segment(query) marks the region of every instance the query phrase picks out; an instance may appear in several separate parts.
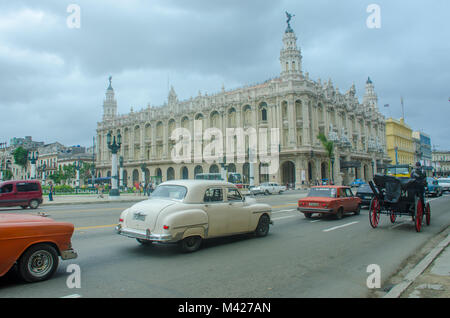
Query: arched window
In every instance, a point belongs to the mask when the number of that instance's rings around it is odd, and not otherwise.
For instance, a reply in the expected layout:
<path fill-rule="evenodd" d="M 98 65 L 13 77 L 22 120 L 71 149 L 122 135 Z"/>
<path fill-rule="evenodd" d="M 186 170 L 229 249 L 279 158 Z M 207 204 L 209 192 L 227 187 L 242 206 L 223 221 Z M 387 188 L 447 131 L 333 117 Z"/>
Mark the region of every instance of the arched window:
<path fill-rule="evenodd" d="M 264 107 L 261 111 L 261 120 L 263 121 L 267 121 L 267 111 Z"/>

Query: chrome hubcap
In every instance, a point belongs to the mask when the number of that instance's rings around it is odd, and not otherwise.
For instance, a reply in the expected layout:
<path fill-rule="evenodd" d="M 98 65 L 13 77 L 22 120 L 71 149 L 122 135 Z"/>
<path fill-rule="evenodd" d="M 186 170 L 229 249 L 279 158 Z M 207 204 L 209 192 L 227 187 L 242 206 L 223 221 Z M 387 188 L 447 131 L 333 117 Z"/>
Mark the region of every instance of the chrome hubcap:
<path fill-rule="evenodd" d="M 44 276 L 50 272 L 53 266 L 53 258 L 51 254 L 49 252 L 45 251 L 35 251 L 37 252 L 33 253 L 29 259 L 27 266 L 29 271 L 32 275 L 36 277 L 40 277 Z"/>

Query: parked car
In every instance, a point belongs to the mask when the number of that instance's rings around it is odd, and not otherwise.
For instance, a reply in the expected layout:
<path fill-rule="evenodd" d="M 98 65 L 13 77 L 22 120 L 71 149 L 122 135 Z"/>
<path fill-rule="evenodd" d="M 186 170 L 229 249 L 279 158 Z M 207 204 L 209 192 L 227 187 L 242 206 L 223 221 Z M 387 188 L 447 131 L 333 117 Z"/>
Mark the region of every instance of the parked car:
<path fill-rule="evenodd" d="M 269 195 L 270 194 L 278 193 L 280 194 L 286 191 L 286 186 L 279 185 L 278 183 L 262 183 L 261 185 L 254 187 L 253 187 L 249 189 L 250 193 L 254 195 L 259 194 Z"/>
<path fill-rule="evenodd" d="M 340 220 L 346 212 L 351 212 L 357 215 L 360 213 L 361 199 L 353 195 L 350 187 L 344 186 L 318 186 L 316 187 L 312 187 L 306 197 L 298 200 L 298 211 L 304 214 L 306 218 L 311 218 L 313 214 L 318 213 L 328 215 L 335 215 Z"/>
<path fill-rule="evenodd" d="M 366 184 L 366 182 L 361 179 L 356 179 L 349 185 L 352 187 L 358 187 L 364 184 Z"/>
<path fill-rule="evenodd" d="M 436 179 L 429 177 L 425 180 L 427 181 L 426 195 L 430 196 L 434 196 L 437 197 L 442 195 L 443 191 L 443 189 L 441 185 L 440 186 L 438 182 Z"/>
<path fill-rule="evenodd" d="M 438 183 L 442 188 L 442 190 L 443 192 L 450 191 L 450 179 L 448 178 L 440 178 L 438 179 Z"/>
<path fill-rule="evenodd" d="M 60 257 L 64 260 L 76 258 L 77 254 L 73 249 L 71 243 L 71 239 L 74 229 L 74 224 L 63 222 L 57 222 L 47 217 L 36 215 L 22 215 L 6 213 L 0 215 L 0 277 L 6 274 L 13 266 L 17 266 L 17 272 L 22 279 L 28 282 L 36 282 L 45 280 L 50 278 L 57 269 Z"/>
<path fill-rule="evenodd" d="M 363 184 L 357 188 L 356 196 L 360 198 L 361 200 L 361 205 L 364 206 L 366 205 L 369 206 L 371 201 L 374 196 L 374 195 L 369 185 L 367 184 Z"/>
<path fill-rule="evenodd" d="M 220 237 L 243 233 L 255 233 L 259 238 L 268 235 L 271 219 L 271 209 L 270 205 L 258 203 L 253 198 L 245 198 L 234 184 L 223 181 L 189 180 L 176 180 L 160 184 L 151 195 L 149 199 L 136 204 L 122 212 L 118 224 L 115 229 L 117 234 L 136 239 L 141 244 L 162 243 L 179 243 L 183 252 L 193 252 L 199 249 L 203 240 L 216 237 Z"/>
<path fill-rule="evenodd" d="M 36 209 L 43 201 L 42 193 L 42 189 L 39 181 L 35 180 L 21 180 L 19 181 L 6 181 L 0 183 L 0 207 L 7 207 L 20 206 L 24 209 L 28 207 L 32 209 Z"/>

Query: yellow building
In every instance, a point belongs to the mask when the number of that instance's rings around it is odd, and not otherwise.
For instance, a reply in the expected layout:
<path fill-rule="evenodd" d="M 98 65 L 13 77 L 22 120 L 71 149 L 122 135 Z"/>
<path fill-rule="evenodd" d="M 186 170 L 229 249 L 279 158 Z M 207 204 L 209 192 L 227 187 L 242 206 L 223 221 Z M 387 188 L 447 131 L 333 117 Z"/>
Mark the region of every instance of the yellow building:
<path fill-rule="evenodd" d="M 403 118 L 398 120 L 390 118 L 386 120 L 386 143 L 388 155 L 391 159 L 393 164 L 405 164 L 414 165 L 414 145 L 412 135 L 412 130 L 405 122 Z"/>

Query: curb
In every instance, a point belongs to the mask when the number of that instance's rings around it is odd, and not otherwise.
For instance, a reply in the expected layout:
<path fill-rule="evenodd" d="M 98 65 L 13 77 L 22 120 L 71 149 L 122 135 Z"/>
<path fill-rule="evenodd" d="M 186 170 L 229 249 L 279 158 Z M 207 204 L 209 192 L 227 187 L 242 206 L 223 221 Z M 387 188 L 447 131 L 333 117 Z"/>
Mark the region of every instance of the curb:
<path fill-rule="evenodd" d="M 402 282 L 398 284 L 389 291 L 383 298 L 399 298 L 404 291 L 417 279 L 440 254 L 450 243 L 450 234 L 444 239 L 431 251 L 405 276 Z"/>
<path fill-rule="evenodd" d="M 62 202 L 58 202 L 52 203 L 46 202 L 40 205 L 40 207 L 49 207 L 53 206 L 70 205 L 77 205 L 92 204 L 96 204 L 117 203 L 138 202 L 146 200 L 145 198 L 143 199 L 139 199 L 135 198 L 137 199 L 128 199 L 114 200 L 94 201 L 83 201 L 75 202 L 77 201 Z"/>

